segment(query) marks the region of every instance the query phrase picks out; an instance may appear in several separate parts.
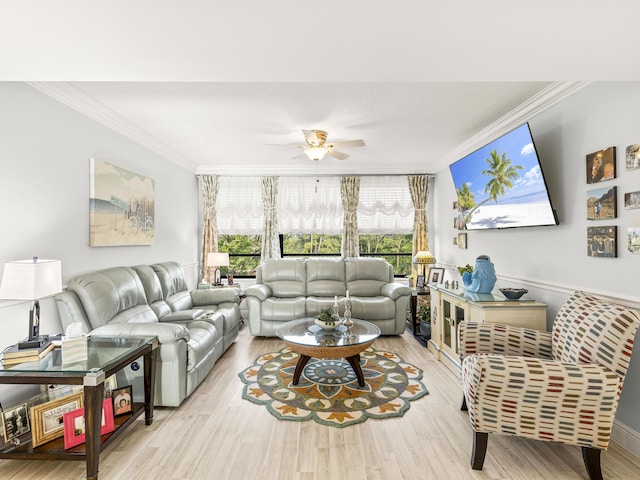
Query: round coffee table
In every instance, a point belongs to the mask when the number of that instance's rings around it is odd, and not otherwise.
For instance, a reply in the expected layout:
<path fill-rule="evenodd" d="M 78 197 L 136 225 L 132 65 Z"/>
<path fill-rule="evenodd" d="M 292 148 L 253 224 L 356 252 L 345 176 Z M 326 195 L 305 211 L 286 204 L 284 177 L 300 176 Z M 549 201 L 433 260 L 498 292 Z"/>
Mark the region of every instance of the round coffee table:
<path fill-rule="evenodd" d="M 340 326 L 333 330 L 325 330 L 314 323 L 315 318 L 305 318 L 288 322 L 276 329 L 276 334 L 294 351 L 300 354 L 294 373 L 293 384 L 297 386 L 302 371 L 310 358 L 345 358 L 354 370 L 360 386 L 364 387 L 364 378 L 360 363 L 360 353 L 370 346 L 381 334 L 380 329 L 374 324 L 361 320 L 354 320 L 351 329 L 352 336 L 347 335 L 345 326 Z"/>

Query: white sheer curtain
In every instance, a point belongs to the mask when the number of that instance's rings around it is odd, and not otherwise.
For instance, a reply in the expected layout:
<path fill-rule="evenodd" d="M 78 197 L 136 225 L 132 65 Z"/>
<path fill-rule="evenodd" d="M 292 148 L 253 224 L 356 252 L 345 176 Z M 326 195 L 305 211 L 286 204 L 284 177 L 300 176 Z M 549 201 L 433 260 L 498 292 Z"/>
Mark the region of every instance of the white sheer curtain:
<path fill-rule="evenodd" d="M 217 197 L 217 225 L 219 234 L 258 235 L 263 235 L 263 207 L 261 185 L 261 177 L 219 177 L 219 191 Z"/>
<path fill-rule="evenodd" d="M 361 176 L 358 211 L 358 229 L 360 234 L 375 233 L 413 233 L 414 211 L 413 204 L 407 181 L 407 177 L 402 175 L 394 176 Z"/>
<path fill-rule="evenodd" d="M 305 233 L 314 233 L 337 234 L 342 233 L 343 213 L 340 191 L 340 177 L 280 177 L 279 182 L 277 207 L 278 211 L 278 224 L 280 233 L 296 234 Z"/>

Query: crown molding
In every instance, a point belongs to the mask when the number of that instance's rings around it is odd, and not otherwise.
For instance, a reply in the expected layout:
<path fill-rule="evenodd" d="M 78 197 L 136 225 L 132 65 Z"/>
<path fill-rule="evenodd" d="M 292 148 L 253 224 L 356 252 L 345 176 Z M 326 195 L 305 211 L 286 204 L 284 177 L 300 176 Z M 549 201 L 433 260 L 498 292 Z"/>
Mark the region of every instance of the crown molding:
<path fill-rule="evenodd" d="M 25 82 L 30 86 L 114 131 L 122 135 L 167 159 L 190 171 L 195 172 L 198 165 L 171 147 L 131 121 L 120 115 L 68 82 Z"/>
<path fill-rule="evenodd" d="M 452 163 L 480 148 L 503 135 L 527 122 L 532 118 L 574 94 L 588 85 L 592 82 L 576 81 L 563 81 L 553 83 L 525 102 L 509 112 L 476 134 L 443 157 L 436 165 L 433 171 L 440 171 Z"/>

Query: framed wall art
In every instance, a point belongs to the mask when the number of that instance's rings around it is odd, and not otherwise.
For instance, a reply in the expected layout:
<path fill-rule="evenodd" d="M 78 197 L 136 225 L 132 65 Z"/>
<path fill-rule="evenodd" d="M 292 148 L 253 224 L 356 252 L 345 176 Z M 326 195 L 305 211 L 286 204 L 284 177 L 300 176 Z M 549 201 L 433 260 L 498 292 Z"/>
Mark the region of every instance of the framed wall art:
<path fill-rule="evenodd" d="M 85 443 L 86 439 L 85 419 L 84 414 L 84 408 L 80 408 L 64 414 L 63 418 L 64 430 L 64 448 L 68 449 L 80 444 Z M 113 410 L 113 405 L 111 399 L 105 399 L 103 402 L 101 424 L 101 436 L 111 432 L 115 429 Z"/>
<path fill-rule="evenodd" d="M 627 249 L 630 253 L 635 254 L 640 254 L 640 227 L 629 227 L 627 230 Z"/>
<path fill-rule="evenodd" d="M 636 209 L 640 208 L 640 191 L 624 193 L 624 209 Z"/>
<path fill-rule="evenodd" d="M 59 437 L 63 436 L 64 432 L 63 418 L 64 414 L 83 407 L 84 394 L 80 392 L 71 395 L 37 405 L 31 407 L 30 413 L 32 429 L 33 446 L 35 447 Z"/>
<path fill-rule="evenodd" d="M 90 246 L 95 247 L 104 246 L 149 245 L 154 244 L 155 228 L 155 209 L 154 180 L 139 174 L 134 173 L 103 161 L 91 158 L 90 163 L 90 226 L 89 230 Z"/>
<path fill-rule="evenodd" d="M 640 169 L 640 143 L 630 145 L 626 147 L 626 153 L 625 160 L 626 170 L 636 170 Z"/>
<path fill-rule="evenodd" d="M 467 233 L 458 233 L 457 244 L 459 249 L 467 249 Z"/>
<path fill-rule="evenodd" d="M 612 258 L 617 257 L 617 226 L 604 226 L 602 227 L 587 227 L 587 248 L 588 256 L 595 257 L 607 257 Z"/>
<path fill-rule="evenodd" d="M 606 149 L 586 155 L 586 175 L 587 183 L 590 184 L 612 179 L 616 177 L 616 147 L 610 147 Z"/>
<path fill-rule="evenodd" d="M 617 218 L 617 187 L 606 187 L 588 191 L 586 204 L 587 210 L 587 220 L 594 220 L 613 219 Z"/>

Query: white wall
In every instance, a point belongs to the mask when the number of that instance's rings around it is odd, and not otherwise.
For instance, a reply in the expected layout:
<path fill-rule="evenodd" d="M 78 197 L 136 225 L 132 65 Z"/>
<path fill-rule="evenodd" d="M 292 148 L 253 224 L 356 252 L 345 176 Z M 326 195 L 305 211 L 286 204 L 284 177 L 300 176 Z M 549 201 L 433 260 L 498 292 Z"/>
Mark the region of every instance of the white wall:
<path fill-rule="evenodd" d="M 454 266 L 474 263 L 477 255 L 486 254 L 492 258 L 499 279 L 497 286 L 525 286 L 533 297 L 549 305 L 548 322 L 549 328 L 558 309 L 571 291 L 580 289 L 613 298 L 640 308 L 640 293 L 637 280 L 640 269 L 640 256 L 626 251 L 626 227 L 640 227 L 640 210 L 624 210 L 623 205 L 624 192 L 640 191 L 640 171 L 625 171 L 625 146 L 640 142 L 636 106 L 640 104 L 640 83 L 599 83 L 590 85 L 564 101 L 529 120 L 532 133 L 541 161 L 553 203 L 559 217 L 560 226 L 468 232 L 468 250 L 461 250 L 451 242 L 457 232 L 453 227 L 455 189 L 448 169 L 438 172 L 434 191 L 434 202 L 435 254 L 438 261 L 448 267 L 447 274 L 448 279 L 460 279 Z M 595 186 L 586 184 L 586 155 L 611 146 L 617 147 L 617 178 L 597 186 L 618 186 L 618 218 L 610 221 L 586 221 L 586 192 Z M 640 347 L 632 359 L 616 419 L 639 434 L 640 418 L 637 414 L 637 405 L 640 401 Z M 587 256 L 587 226 L 618 225 L 618 258 L 596 258 Z"/>
<path fill-rule="evenodd" d="M 197 268 L 198 245 L 197 182 L 195 174 L 180 167 L 22 83 L 0 83 L 0 267 L 7 261 L 33 257 L 61 259 L 64 283 L 78 273 L 119 265 L 130 265 L 175 260 L 189 268 Z M 89 247 L 89 160 L 91 156 L 154 179 L 156 200 L 155 221 L 156 229 L 154 245 L 129 247 Z M 25 337 L 27 333 L 29 303 L 0 301 L 0 346 L 9 345 Z M 41 301 L 42 332 L 57 333 L 61 328 L 53 299 Z M 10 395 L 6 388 L 0 389 L 0 402 L 7 406 L 15 390 L 12 386 Z"/>

